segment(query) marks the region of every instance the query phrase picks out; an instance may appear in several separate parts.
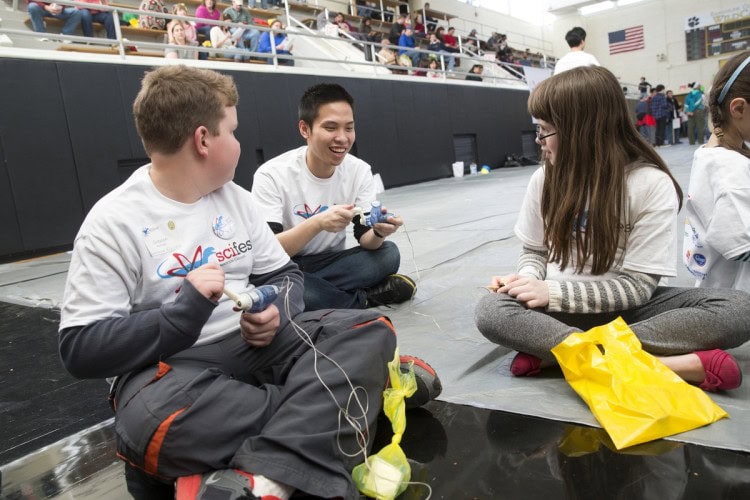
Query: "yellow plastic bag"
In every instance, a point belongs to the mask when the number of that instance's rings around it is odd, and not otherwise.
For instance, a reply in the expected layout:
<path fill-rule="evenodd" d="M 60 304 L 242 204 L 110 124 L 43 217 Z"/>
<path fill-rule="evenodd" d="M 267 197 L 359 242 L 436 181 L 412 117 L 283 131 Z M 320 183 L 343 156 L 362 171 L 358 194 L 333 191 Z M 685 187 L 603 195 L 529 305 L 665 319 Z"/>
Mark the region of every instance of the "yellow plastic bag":
<path fill-rule="evenodd" d="M 396 348 L 394 359 L 388 363 L 390 382 L 390 387 L 383 392 L 384 402 L 383 411 L 391 422 L 394 434 L 391 443 L 382 448 L 377 454 L 369 456 L 364 463 L 355 467 L 352 472 L 352 477 L 360 492 L 370 497 L 380 500 L 392 500 L 406 489 L 411 478 L 411 468 L 404 453 L 399 444 L 406 427 L 405 400 L 417 391 L 417 382 L 412 368 L 406 373 L 401 373 L 399 352 Z"/>
<path fill-rule="evenodd" d="M 586 332 L 572 334 L 552 349 L 568 382 L 588 405 L 598 421 L 607 432 L 618 450 L 630 446 L 686 431 L 711 423 L 729 415 L 713 402 L 702 390 L 687 383 L 653 356 L 642 350 L 640 342 L 621 317 L 608 324 L 596 327 Z"/>

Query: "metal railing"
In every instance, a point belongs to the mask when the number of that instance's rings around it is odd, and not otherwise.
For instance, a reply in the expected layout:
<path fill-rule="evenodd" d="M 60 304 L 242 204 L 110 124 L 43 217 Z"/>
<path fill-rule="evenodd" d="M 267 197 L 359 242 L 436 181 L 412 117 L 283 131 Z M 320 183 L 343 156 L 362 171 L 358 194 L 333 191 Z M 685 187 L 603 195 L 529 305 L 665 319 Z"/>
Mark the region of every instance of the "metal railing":
<path fill-rule="evenodd" d="M 293 28 L 280 31 L 297 42 L 301 39 L 308 39 L 311 43 L 325 46 L 334 57 L 297 56 L 276 53 L 275 43 L 271 43 L 271 53 L 259 53 L 240 48 L 219 48 L 196 45 L 179 45 L 180 49 L 195 52 L 206 52 L 216 57 L 236 57 L 270 61 L 274 68 L 278 68 L 284 60 L 335 63 L 345 71 L 353 71 L 358 67 L 372 66 L 374 75 L 387 74 L 383 69 L 402 74 L 415 75 L 426 74 L 428 68 L 381 64 L 378 60 L 378 52 L 386 45 L 376 42 L 359 40 L 340 30 L 339 36 L 330 36 L 310 28 L 290 14 L 287 3 L 287 20 Z M 119 20 L 123 13 L 144 14 L 140 10 L 116 6 L 96 5 L 96 10 L 111 12 L 114 17 L 116 39 L 47 33 L 42 36 L 51 40 L 73 42 L 95 46 L 114 48 L 121 59 L 142 55 L 163 56 L 164 50 L 175 45 L 154 41 L 133 40 L 124 37 Z M 490 62 L 465 53 L 444 53 L 415 48 L 409 48 L 422 58 L 435 58 L 439 63 L 438 73 L 443 81 L 449 79 L 463 79 L 469 71 L 448 71 L 448 58 L 452 57 L 461 62 L 462 69 L 478 63 L 488 67 Z M 509 75 L 485 74 L 485 82 L 489 84 L 511 83 L 517 86 L 524 81 L 523 73 L 518 71 L 515 65 L 496 63 L 506 70 Z M 235 28 L 248 28 L 249 25 L 149 11 L 149 16 Z M 0 27 L 0 33 L 24 37 L 38 37 L 42 34 L 29 30 L 4 29 Z M 67 0 L 58 0 L 61 5 L 91 8 L 92 4 Z M 264 26 L 252 25 L 249 28 L 268 33 L 272 39 L 276 31 Z M 387 45 L 388 48 L 398 52 L 399 46 Z M 369 52 L 371 61 L 366 60 L 365 51 Z M 353 54 L 362 54 L 362 58 L 352 57 Z M 141 50 L 159 51 L 147 53 Z M 349 47 L 355 48 L 355 53 Z"/>

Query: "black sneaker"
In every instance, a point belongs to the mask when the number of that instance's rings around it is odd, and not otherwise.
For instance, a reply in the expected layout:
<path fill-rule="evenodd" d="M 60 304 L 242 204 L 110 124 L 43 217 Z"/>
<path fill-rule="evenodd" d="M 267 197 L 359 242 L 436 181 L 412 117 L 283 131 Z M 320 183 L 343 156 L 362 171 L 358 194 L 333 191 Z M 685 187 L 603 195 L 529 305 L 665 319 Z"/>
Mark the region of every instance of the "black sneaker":
<path fill-rule="evenodd" d="M 410 364 L 414 371 L 417 384 L 417 390 L 413 395 L 405 400 L 407 409 L 416 408 L 422 406 L 428 402 L 433 400 L 441 394 L 442 388 L 441 382 L 434 369 L 426 362 L 416 357 L 408 355 L 400 355 L 400 368 L 403 373 L 408 372 Z"/>
<path fill-rule="evenodd" d="M 218 499 L 238 499 L 261 500 L 251 492 L 255 484 L 253 475 L 236 469 L 224 469 L 222 470 L 210 471 L 203 474 L 197 474 L 178 478 L 176 483 L 175 500 L 196 500 L 201 499 L 205 500 Z M 268 496 L 269 499 L 278 499 L 274 496 Z"/>
<path fill-rule="evenodd" d="M 411 299 L 414 295 L 416 291 L 416 285 L 414 281 L 405 275 L 397 274 L 392 274 L 377 285 L 367 290 L 367 300 L 366 307 L 371 307 L 383 305 L 402 303 Z"/>

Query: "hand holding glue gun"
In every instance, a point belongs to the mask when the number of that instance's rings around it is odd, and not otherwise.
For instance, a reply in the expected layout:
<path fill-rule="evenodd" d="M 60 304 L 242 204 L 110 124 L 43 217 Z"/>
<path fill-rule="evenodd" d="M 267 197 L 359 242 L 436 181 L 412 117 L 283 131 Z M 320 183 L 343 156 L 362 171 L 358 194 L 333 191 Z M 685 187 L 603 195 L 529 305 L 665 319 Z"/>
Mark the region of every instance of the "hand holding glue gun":
<path fill-rule="evenodd" d="M 272 304 L 279 292 L 278 286 L 268 285 L 237 294 L 225 288 L 225 278 L 224 271 L 218 263 L 210 262 L 189 272 L 186 278 L 199 293 L 216 304 L 224 293 L 234 302 L 235 310 L 243 311 L 240 320 L 240 327 L 241 333 L 246 342 L 255 347 L 262 347 L 270 344 L 280 324 L 280 314 L 278 308 Z"/>

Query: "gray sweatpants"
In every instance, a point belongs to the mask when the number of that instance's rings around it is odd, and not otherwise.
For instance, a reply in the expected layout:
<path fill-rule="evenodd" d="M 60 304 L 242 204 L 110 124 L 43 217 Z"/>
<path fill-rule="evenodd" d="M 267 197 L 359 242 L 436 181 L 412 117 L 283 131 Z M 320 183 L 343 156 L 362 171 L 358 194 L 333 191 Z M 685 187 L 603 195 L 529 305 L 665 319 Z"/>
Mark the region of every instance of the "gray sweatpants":
<path fill-rule="evenodd" d="M 337 406 L 316 375 L 314 353 L 289 326 L 278 332 L 270 346 L 262 348 L 249 347 L 238 333 L 211 344 L 191 348 L 139 373 L 126 378 L 117 387 L 115 428 L 119 454 L 132 465 L 165 482 L 181 476 L 225 468 L 236 468 L 280 481 L 314 496 L 351 498 L 358 495 L 349 475 L 352 467 L 363 461 L 362 455 L 347 457 L 338 448 L 353 454 L 360 448 L 354 429 L 340 418 Z M 335 360 L 345 371 L 366 409 L 366 416 L 352 403 L 349 412 L 363 428 L 368 425 L 367 437 L 374 436 L 376 419 L 382 405 L 382 393 L 388 378 L 386 363 L 393 359 L 396 339 L 389 321 L 375 310 L 325 310 L 300 314 L 294 319 L 309 334 L 318 350 Z M 317 372 L 334 395 L 338 405 L 346 409 L 351 389 L 343 374 L 330 362 L 318 355 Z"/>
<path fill-rule="evenodd" d="M 507 294 L 491 294 L 481 299 L 475 310 L 475 319 L 478 329 L 488 340 L 520 352 L 528 353 L 549 361 L 555 359 L 550 350 L 573 332 L 585 331 L 595 326 L 606 324 L 621 315 L 642 343 L 644 350 L 655 355 L 675 355 L 716 348 L 723 349 L 737 347 L 750 340 L 750 295 L 742 291 L 723 289 L 658 287 L 648 303 L 637 308 L 625 311 L 591 314 L 549 313 L 542 310 L 528 309 Z"/>

